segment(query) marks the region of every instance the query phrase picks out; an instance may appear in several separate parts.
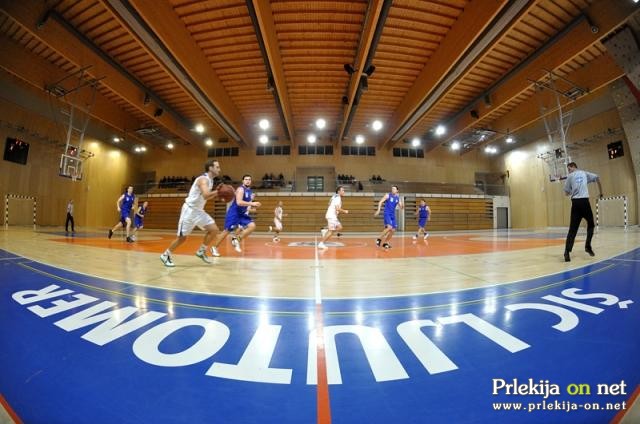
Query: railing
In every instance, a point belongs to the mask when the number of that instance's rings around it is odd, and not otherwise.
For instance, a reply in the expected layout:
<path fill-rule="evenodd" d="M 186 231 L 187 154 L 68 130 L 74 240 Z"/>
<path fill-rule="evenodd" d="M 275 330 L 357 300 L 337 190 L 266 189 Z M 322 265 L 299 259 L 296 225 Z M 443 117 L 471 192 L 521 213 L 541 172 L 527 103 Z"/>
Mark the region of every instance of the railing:
<path fill-rule="evenodd" d="M 389 192 L 391 186 L 396 185 L 401 193 L 440 194 L 469 194 L 495 196 L 509 196 L 507 185 L 480 185 L 399 181 L 363 181 L 355 180 L 336 180 L 336 184 L 344 187 L 346 192 L 385 193 Z M 134 192 L 139 194 L 150 193 L 187 193 L 191 185 L 191 181 L 182 182 L 166 183 L 160 188 L 158 181 L 150 181 L 134 185 Z M 252 189 L 257 191 L 278 192 L 295 192 L 295 186 L 292 181 L 270 180 L 261 180 L 253 182 Z M 240 185 L 241 181 L 225 181 L 226 184 L 230 184 L 236 187 Z M 123 186 L 123 192 L 127 188 Z"/>

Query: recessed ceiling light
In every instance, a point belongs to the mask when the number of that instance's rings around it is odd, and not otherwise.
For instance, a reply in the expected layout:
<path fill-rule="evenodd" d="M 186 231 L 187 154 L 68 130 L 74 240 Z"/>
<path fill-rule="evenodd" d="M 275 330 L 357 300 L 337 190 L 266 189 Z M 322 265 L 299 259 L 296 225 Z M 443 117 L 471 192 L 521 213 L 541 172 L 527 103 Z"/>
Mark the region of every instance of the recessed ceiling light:
<path fill-rule="evenodd" d="M 510 136 L 509 136 L 505 139 L 506 143 L 510 144 L 514 142 L 514 139 Z"/>
<path fill-rule="evenodd" d="M 458 141 L 454 141 L 451 145 L 451 150 L 459 150 L 460 148 L 460 143 Z"/>
<path fill-rule="evenodd" d="M 114 137 L 113 140 L 113 142 L 118 143 L 120 142 L 120 138 L 118 137 Z"/>
<path fill-rule="evenodd" d="M 259 137 L 259 142 L 262 144 L 267 144 L 269 140 L 268 136 L 264 134 Z"/>
<path fill-rule="evenodd" d="M 420 146 L 421 142 L 422 141 L 418 138 L 416 137 L 414 138 L 413 138 L 411 143 L 413 147 L 417 147 Z"/>
<path fill-rule="evenodd" d="M 202 124 L 197 124 L 194 128 L 196 132 L 200 134 L 204 133 L 205 129 L 204 125 Z"/>
<path fill-rule="evenodd" d="M 148 149 L 144 146 L 141 146 L 140 149 L 141 152 L 146 152 L 147 150 Z"/>
<path fill-rule="evenodd" d="M 372 127 L 374 131 L 378 131 L 382 129 L 383 125 L 383 123 L 379 120 L 374 120 L 372 124 Z"/>
<path fill-rule="evenodd" d="M 441 136 L 445 134 L 446 132 L 446 128 L 442 125 L 438 125 L 435 130 L 435 131 L 436 136 Z"/>
<path fill-rule="evenodd" d="M 356 135 L 355 140 L 357 144 L 363 144 L 365 141 L 365 137 L 362 135 Z"/>
<path fill-rule="evenodd" d="M 315 124 L 318 129 L 324 129 L 326 126 L 326 122 L 324 119 L 320 118 L 316 120 Z"/>
<path fill-rule="evenodd" d="M 263 130 L 267 130 L 270 126 L 270 122 L 266 119 L 261 119 L 259 122 L 259 127 Z"/>
<path fill-rule="evenodd" d="M 174 147 L 173 143 L 169 142 L 170 143 L 167 143 L 166 147 L 171 150 L 171 149 L 175 148 Z"/>
<path fill-rule="evenodd" d="M 207 138 L 205 141 L 206 146 L 211 147 L 213 144 L 213 140 L 211 138 Z"/>
<path fill-rule="evenodd" d="M 307 141 L 311 144 L 315 143 L 317 139 L 315 135 L 316 134 L 309 134 L 307 137 Z"/>

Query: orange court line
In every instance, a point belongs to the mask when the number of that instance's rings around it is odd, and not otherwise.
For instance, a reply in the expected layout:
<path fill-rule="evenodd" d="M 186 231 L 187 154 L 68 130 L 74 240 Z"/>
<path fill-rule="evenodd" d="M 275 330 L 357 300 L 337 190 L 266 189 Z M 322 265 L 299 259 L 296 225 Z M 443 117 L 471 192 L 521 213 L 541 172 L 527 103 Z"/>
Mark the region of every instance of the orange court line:
<path fill-rule="evenodd" d="M 316 304 L 315 314 L 316 322 L 317 356 L 317 422 L 320 424 L 331 424 L 331 415 L 329 397 L 328 381 L 326 363 L 323 329 L 322 312 L 322 304 Z"/>
<path fill-rule="evenodd" d="M 391 242 L 393 247 L 388 251 L 375 247 L 375 234 L 368 237 L 352 237 L 332 238 L 330 242 L 339 242 L 344 246 L 332 246 L 328 249 L 319 251 L 321 259 L 363 259 L 429 257 L 499 252 L 514 251 L 534 248 L 564 245 L 564 239 L 519 238 L 515 240 L 478 240 L 479 235 L 441 236 L 432 235 L 426 240 L 419 240 L 414 243 L 410 237 L 394 237 Z M 313 242 L 312 235 L 306 237 L 294 236 L 290 237 L 283 236 L 279 243 L 272 242 L 270 238 L 255 236 L 242 241 L 242 253 L 235 252 L 228 238 L 218 248 L 222 257 L 261 259 L 308 259 L 313 246 L 288 246 L 293 242 Z M 54 238 L 53 241 L 77 245 L 161 254 L 175 237 L 171 235 L 155 235 L 147 241 L 142 233 L 136 243 L 128 243 L 120 239 L 94 238 Z M 202 243 L 201 234 L 193 234 L 183 245 L 178 248 L 175 254 L 192 255 Z"/>
<path fill-rule="evenodd" d="M 632 407 L 640 395 L 640 385 L 638 385 L 632 394 L 627 402 L 627 410 L 620 410 L 614 417 L 609 424 L 616 424 L 620 423 L 626 414 Z"/>
<path fill-rule="evenodd" d="M 4 397 L 0 393 L 0 404 L 4 409 L 13 421 L 16 424 L 22 424 L 23 422 L 11 407 Z"/>

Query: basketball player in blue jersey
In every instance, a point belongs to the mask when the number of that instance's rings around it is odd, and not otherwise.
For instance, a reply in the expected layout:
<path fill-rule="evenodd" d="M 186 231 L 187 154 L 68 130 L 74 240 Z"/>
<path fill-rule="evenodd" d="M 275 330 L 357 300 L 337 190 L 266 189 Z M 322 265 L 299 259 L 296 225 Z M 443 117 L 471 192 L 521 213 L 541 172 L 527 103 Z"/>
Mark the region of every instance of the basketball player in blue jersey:
<path fill-rule="evenodd" d="M 381 245 L 386 250 L 391 249 L 390 241 L 397 227 L 396 216 L 396 208 L 404 209 L 404 204 L 398 193 L 398 187 L 394 185 L 391 188 L 391 192 L 384 195 L 382 199 L 379 201 L 377 209 L 373 216 L 378 216 L 382 206 L 384 203 L 384 229 L 380 235 L 376 240 L 376 246 L 380 247 Z"/>
<path fill-rule="evenodd" d="M 223 242 L 230 233 L 234 234 L 233 238 L 236 238 L 245 228 L 238 224 L 237 210 L 229 208 L 225 215 L 224 229 L 217 237 L 211 247 L 212 256 L 217 257 L 221 256 L 218 250 L 219 245 Z M 251 207 L 248 207 L 245 213 L 247 216 L 256 210 Z M 256 193 L 251 193 L 251 201 L 253 202 Z M 238 252 L 239 244 L 237 249 L 235 244 L 234 248 Z"/>
<path fill-rule="evenodd" d="M 422 236 L 425 241 L 429 235 L 425 230 L 426 224 L 430 219 L 431 212 L 430 208 L 426 204 L 426 200 L 422 199 L 415 213 L 418 217 L 418 225 L 419 227 L 417 233 L 413 237 L 414 242 L 418 237 Z"/>
<path fill-rule="evenodd" d="M 249 207 L 260 207 L 261 203 L 252 200 L 253 193 L 251 189 L 252 177 L 246 173 L 242 178 L 243 182 L 241 186 L 236 189 L 236 195 L 230 206 L 228 211 L 229 217 L 229 222 L 225 221 L 225 230 L 229 230 L 229 232 L 235 231 L 239 228 L 242 228 L 241 234 L 233 235 L 231 242 L 236 252 L 241 253 L 241 241 L 252 233 L 256 227 L 252 217 L 247 212 Z"/>
<path fill-rule="evenodd" d="M 144 218 L 148 210 L 148 201 L 144 201 L 141 207 L 140 205 L 134 215 L 134 229 L 131 238 L 135 241 L 138 230 L 143 229 L 144 223 Z"/>
<path fill-rule="evenodd" d="M 120 220 L 113 228 L 109 230 L 108 238 L 111 239 L 115 231 L 126 225 L 126 242 L 134 242 L 130 235 L 131 221 L 130 214 L 133 208 L 134 210 L 135 196 L 133 193 L 133 186 L 128 186 L 127 190 L 118 199 L 116 205 L 120 216 Z"/>
<path fill-rule="evenodd" d="M 218 232 L 218 228 L 213 218 L 204 210 L 207 200 L 218 198 L 218 191 L 213 189 L 213 180 L 221 171 L 218 160 L 210 160 L 205 163 L 204 167 L 205 173 L 195 179 L 182 207 L 178 225 L 177 237 L 160 257 L 164 265 L 168 267 L 175 267 L 171 256 L 174 250 L 186 241 L 187 237 L 193 230 L 196 226 L 205 231 L 203 242 L 195 254 L 206 263 L 211 263 L 205 251 Z"/>

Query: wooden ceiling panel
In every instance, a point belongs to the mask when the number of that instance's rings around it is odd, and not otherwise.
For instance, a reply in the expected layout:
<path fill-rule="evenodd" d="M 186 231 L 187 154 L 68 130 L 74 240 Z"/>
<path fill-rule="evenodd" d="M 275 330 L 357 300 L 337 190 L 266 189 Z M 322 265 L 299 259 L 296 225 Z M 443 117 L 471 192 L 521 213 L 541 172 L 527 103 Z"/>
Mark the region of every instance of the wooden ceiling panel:
<path fill-rule="evenodd" d="M 287 82 L 289 101 L 292 109 L 291 114 L 295 131 L 301 131 L 301 136 L 308 132 L 316 118 L 322 117 L 327 120 L 329 128 L 335 127 L 342 111 L 341 99 L 345 92 L 349 78 L 343 67 L 345 63 L 353 64 L 367 4 L 363 1 L 346 2 L 326 1 L 272 1 L 271 5 L 275 30 L 278 42 L 284 77 Z M 322 77 L 330 75 L 330 81 Z"/>
<path fill-rule="evenodd" d="M 301 139 L 313 128 L 313 120 L 321 115 L 330 125 L 323 136 L 335 140 L 334 131 L 342 134 L 345 118 L 352 112 L 348 141 L 356 134 L 364 134 L 368 143 L 379 142 L 387 147 L 415 136 L 429 140 L 428 134 L 437 123 L 467 118 L 466 125 L 504 125 L 504 116 L 524 116 L 520 111 L 535 100 L 535 90 L 525 84 L 487 109 L 481 101 L 486 94 L 500 93 L 501 87 L 531 78 L 541 78 L 544 70 L 531 67 L 503 81 L 503 77 L 518 67 L 596 3 L 605 5 L 592 18 L 597 20 L 611 8 L 630 8 L 626 4 L 596 0 L 533 0 L 526 3 L 524 12 L 516 12 L 482 51 L 455 74 L 442 91 L 435 91 L 480 38 L 494 27 L 489 24 L 516 3 L 503 0 L 393 0 L 386 15 L 379 15 L 384 0 L 251 0 L 158 0 L 157 5 L 176 29 L 186 29 L 181 45 L 193 43 L 205 70 L 209 69 L 230 110 L 236 111 L 247 126 L 249 138 L 258 138 L 257 120 L 265 117 L 271 121 L 270 135 L 282 140 L 299 130 Z M 119 14 L 111 0 L 62 0 L 55 3 L 55 9 L 65 21 L 117 62 L 178 115 L 191 122 L 201 121 L 219 135 L 224 135 L 203 104 L 155 51 L 143 43 Z M 21 45 L 27 51 L 66 71 L 77 70 L 78 65 L 42 39 L 23 22 L 24 28 L 3 12 L 0 16 L 0 32 Z M 555 65 L 555 72 L 568 78 L 585 71 L 593 63 L 607 64 L 605 49 L 598 40 Z M 164 127 L 130 97 L 104 84 L 99 92 L 146 125 Z M 343 67 L 348 64 L 361 72 L 370 46 L 375 68 L 356 106 L 352 105 L 360 76 L 350 76 Z M 268 90 L 270 68 L 274 63 L 276 89 L 281 98 L 288 129 L 282 124 L 273 92 Z M 147 4 L 140 0 L 127 1 L 145 19 L 154 15 Z M 375 134 L 369 126 L 374 119 L 384 120 L 385 130 Z M 370 44 L 379 18 L 384 22 L 376 44 Z M 471 123 L 468 111 L 477 107 L 481 118 Z M 202 89 L 204 72 L 199 79 L 188 73 Z M 261 50 L 260 39 L 265 40 L 266 56 Z M 161 40 L 171 45 L 168 32 Z M 20 0 L 35 5 L 38 0 Z M 347 96 L 348 106 L 343 105 L 343 96 Z"/>
<path fill-rule="evenodd" d="M 185 26 L 220 81 L 229 97 L 244 119 L 252 128 L 257 123 L 256 108 L 263 111 L 261 115 L 270 120 L 272 134 L 281 137 L 285 136 L 278 114 L 273 94 L 267 91 L 267 70 L 245 1 L 236 0 L 234 1 L 212 1 L 192 2 L 172 1 L 173 10 Z"/>

